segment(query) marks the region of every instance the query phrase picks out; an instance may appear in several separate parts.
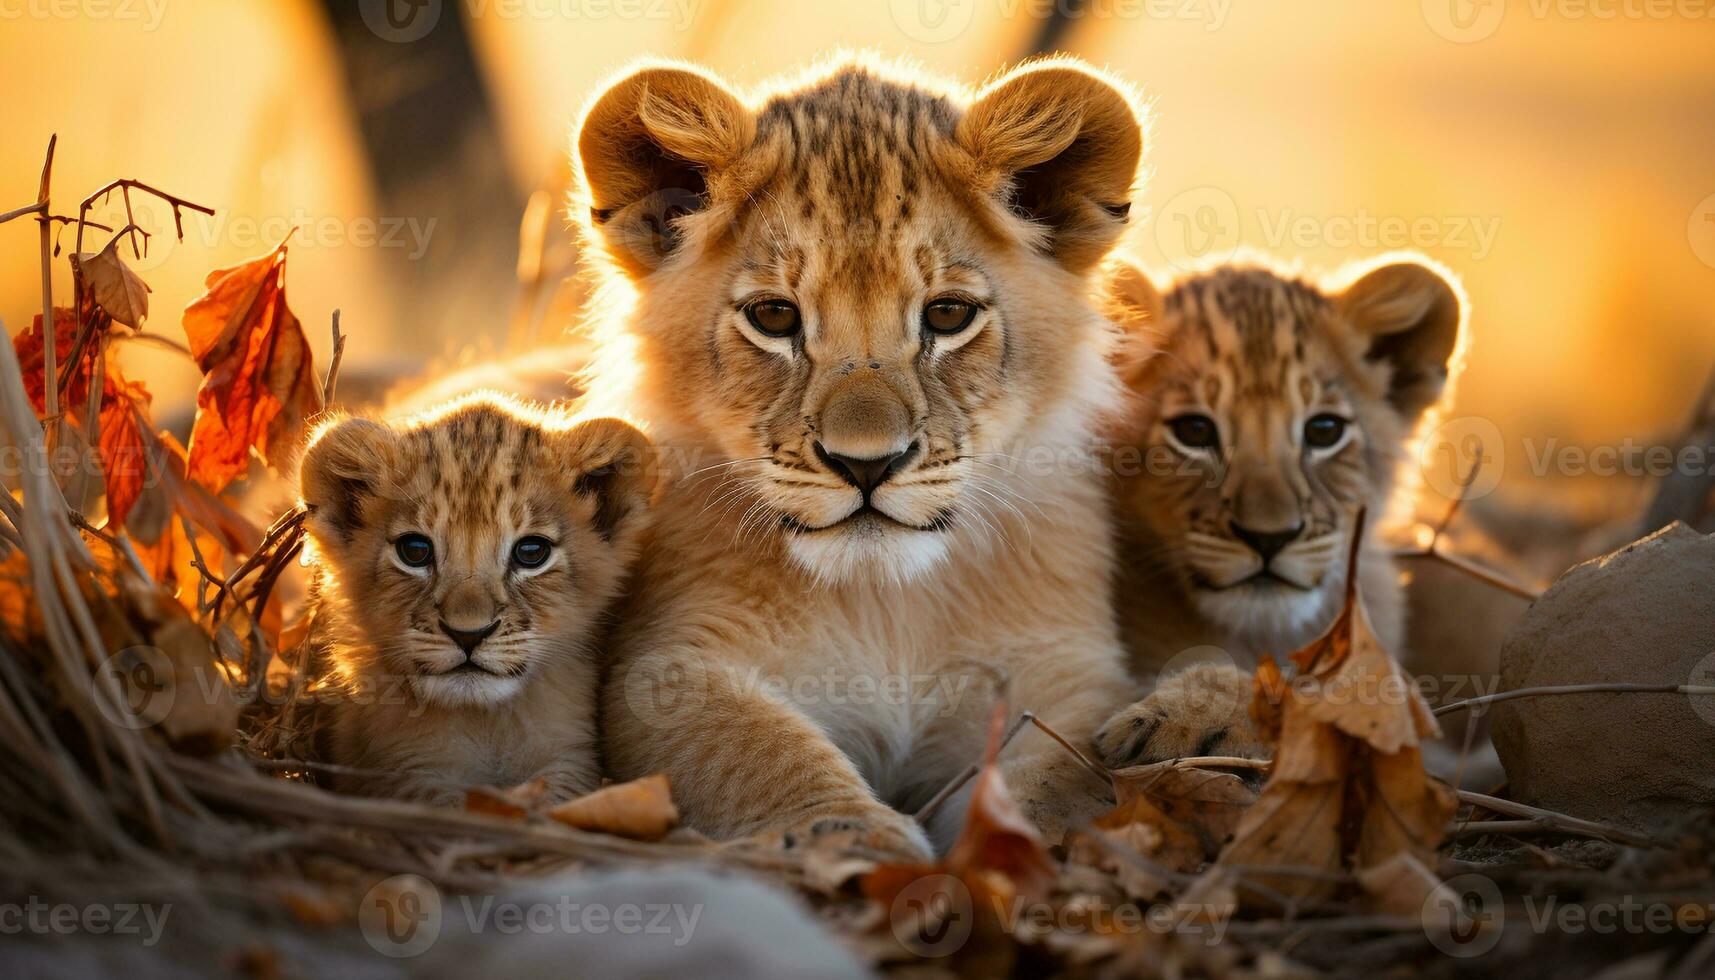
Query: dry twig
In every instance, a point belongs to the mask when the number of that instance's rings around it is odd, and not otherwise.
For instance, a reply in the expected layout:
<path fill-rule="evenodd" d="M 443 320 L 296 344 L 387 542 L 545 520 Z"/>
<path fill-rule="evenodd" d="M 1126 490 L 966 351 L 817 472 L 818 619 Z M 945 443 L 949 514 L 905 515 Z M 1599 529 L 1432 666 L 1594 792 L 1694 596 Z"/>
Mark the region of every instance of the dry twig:
<path fill-rule="evenodd" d="M 1531 601 L 1540 598 L 1541 592 L 1530 589 L 1494 571 L 1471 561 L 1442 551 L 1440 547 L 1443 536 L 1465 501 L 1469 489 L 1474 483 L 1480 471 L 1482 458 L 1479 454 L 1463 479 L 1458 492 L 1439 521 L 1430 528 L 1431 534 L 1428 541 L 1420 547 L 1399 549 L 1394 552 L 1394 557 L 1408 559 L 1426 559 L 1440 562 L 1486 584 Z"/>
<path fill-rule="evenodd" d="M 335 309 L 332 314 L 332 343 L 329 366 L 325 377 L 322 402 L 324 409 L 332 406 L 346 340 L 340 329 L 340 309 Z"/>
<path fill-rule="evenodd" d="M 1588 836 L 1630 846 L 1654 848 L 1665 848 L 1671 845 L 1646 835 L 1621 828 L 1483 794 L 1460 790 L 1457 795 L 1460 801 L 1498 813 L 1524 819 L 1507 823 L 1529 824 L 1532 828 L 1516 827 L 1504 829 L 1490 828 L 1490 832 L 1538 832 L 1545 830 L 1581 836 Z M 1468 832 L 1474 828 L 1484 826 L 1484 822 L 1459 824 L 1454 825 Z"/>

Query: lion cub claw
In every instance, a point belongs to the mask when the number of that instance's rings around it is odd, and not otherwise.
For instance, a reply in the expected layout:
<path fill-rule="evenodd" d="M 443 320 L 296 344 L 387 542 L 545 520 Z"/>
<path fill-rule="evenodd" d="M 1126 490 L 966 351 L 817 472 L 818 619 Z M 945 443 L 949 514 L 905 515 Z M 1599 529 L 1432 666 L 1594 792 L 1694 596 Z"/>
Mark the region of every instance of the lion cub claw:
<path fill-rule="evenodd" d="M 1228 665 L 1196 664 L 1161 679 L 1151 694 L 1114 714 L 1096 733 L 1094 740 L 1103 762 L 1113 769 L 1186 757 L 1220 755 L 1262 759 L 1271 756 L 1249 714 L 1253 684 L 1252 675 Z"/>

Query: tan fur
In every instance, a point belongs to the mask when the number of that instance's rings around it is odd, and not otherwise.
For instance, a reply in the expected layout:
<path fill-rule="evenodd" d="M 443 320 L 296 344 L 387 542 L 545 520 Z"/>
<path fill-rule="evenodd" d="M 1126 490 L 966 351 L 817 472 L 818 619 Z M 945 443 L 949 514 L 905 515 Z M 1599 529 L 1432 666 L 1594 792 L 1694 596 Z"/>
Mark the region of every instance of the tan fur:
<path fill-rule="evenodd" d="M 614 343 L 626 353 L 593 379 L 598 403 L 628 366 L 640 374 L 622 394 L 643 408 L 677 470 L 620 636 L 603 710 L 609 760 L 620 778 L 664 770 L 689 823 L 717 837 L 862 826 L 875 846 L 920 856 L 926 840 L 909 815 L 982 753 L 986 717 L 998 691 L 1069 733 L 1089 733 L 1127 693 L 1106 588 L 1111 565 L 1103 485 L 1089 457 L 1094 419 L 1118 405 L 1105 324 L 1086 300 L 1089 273 L 1122 230 L 1142 145 L 1137 114 L 1121 89 L 1070 60 L 1023 67 L 975 94 L 846 63 L 749 102 L 689 68 L 649 67 L 617 83 L 592 108 L 579 139 L 591 234 L 635 288 L 636 303 Z M 1043 736 L 1023 732 L 1003 763 L 1022 805 L 1051 833 L 1098 805 L 1102 787 Z M 794 338 L 770 339 L 748 322 L 743 308 L 762 297 L 798 304 L 804 327 Z M 963 334 L 934 336 L 919 322 L 926 304 L 949 294 L 982 306 Z M 904 462 L 868 499 L 824 458 L 885 459 L 900 451 Z M 929 835 L 945 844 L 963 816 L 963 794 L 941 809 Z"/>
<path fill-rule="evenodd" d="M 1121 564 L 1114 600 L 1135 675 L 1145 680 L 1195 661 L 1201 683 L 1173 680 L 1111 720 L 1096 737 L 1105 756 L 1116 764 L 1198 754 L 1262 753 L 1242 702 L 1234 712 L 1229 696 L 1263 652 L 1281 658 L 1323 633 L 1339 611 L 1354 520 L 1360 508 L 1368 515 L 1359 569 L 1361 595 L 1384 644 L 1402 653 L 1404 606 L 1400 578 L 1378 528 L 1396 504 L 1396 471 L 1416 453 L 1414 432 L 1443 394 L 1462 330 L 1463 301 L 1451 277 L 1419 259 L 1393 258 L 1346 275 L 1350 285 L 1319 286 L 1257 262 L 1223 266 L 1184 278 L 1161 295 L 1139 269 L 1118 265 L 1110 278 L 1117 317 L 1148 351 L 1124 359 L 1135 410 L 1116 440 L 1116 512 Z M 1217 423 L 1220 446 L 1204 452 L 1179 442 L 1171 420 L 1202 414 Z M 1319 450 L 1306 443 L 1305 423 L 1324 412 L 1348 421 L 1344 441 Z M 1271 560 L 1244 538 L 1291 537 Z"/>
<path fill-rule="evenodd" d="M 485 393 L 455 402 L 429 415 L 391 422 L 349 418 L 324 425 L 306 452 L 300 479 L 314 555 L 312 645 L 330 673 L 328 752 L 334 762 L 370 772 L 340 779 L 344 790 L 457 804 L 472 785 L 512 785 L 545 776 L 555 798 L 595 789 L 599 779 L 595 721 L 598 678 L 595 641 L 634 561 L 646 517 L 651 471 L 641 464 L 646 441 L 634 428 L 611 418 L 581 422 L 498 395 Z M 397 539 L 415 532 L 434 543 L 431 567 L 412 569 L 397 555 Z M 527 569 L 512 554 L 517 541 L 536 535 L 553 544 L 547 563 Z M 494 631 L 466 653 L 447 630 L 479 631 L 494 623 Z"/>

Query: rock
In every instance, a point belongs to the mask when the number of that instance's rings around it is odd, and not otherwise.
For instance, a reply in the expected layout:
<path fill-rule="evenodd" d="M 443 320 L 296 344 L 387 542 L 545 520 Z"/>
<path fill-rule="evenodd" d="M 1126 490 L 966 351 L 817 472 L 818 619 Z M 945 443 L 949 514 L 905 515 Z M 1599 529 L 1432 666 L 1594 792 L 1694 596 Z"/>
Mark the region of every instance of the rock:
<path fill-rule="evenodd" d="M 1617 823 L 1646 831 L 1669 832 L 1707 815 L 1715 800 L 1715 697 L 1672 694 L 1594 693 L 1527 698 L 1501 703 L 1494 708 L 1493 739 L 1517 800 L 1587 818 Z M 1705 537 L 1677 522 L 1618 551 L 1571 568 L 1529 610 L 1507 638 L 1501 650 L 1500 690 L 1593 683 L 1715 684 L 1715 535 Z"/>

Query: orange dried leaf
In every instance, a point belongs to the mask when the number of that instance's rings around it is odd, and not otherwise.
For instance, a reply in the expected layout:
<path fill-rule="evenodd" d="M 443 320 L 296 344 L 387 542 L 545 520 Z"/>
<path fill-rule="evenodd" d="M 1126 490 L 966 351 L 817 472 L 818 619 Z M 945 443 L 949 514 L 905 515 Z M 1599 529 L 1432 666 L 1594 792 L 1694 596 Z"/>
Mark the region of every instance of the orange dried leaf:
<path fill-rule="evenodd" d="M 1250 708 L 1250 716 L 1262 737 L 1271 743 L 1279 740 L 1281 726 L 1281 714 L 1288 686 L 1281 671 L 1271 655 L 1264 653 L 1259 659 L 1252 702 Z"/>
<path fill-rule="evenodd" d="M 1198 870 L 1206 861 L 1206 849 L 1197 835 L 1170 816 L 1145 796 L 1137 796 L 1117 805 L 1115 809 L 1093 821 L 1093 826 L 1106 840 L 1100 842 L 1082 831 L 1072 831 L 1067 840 L 1068 860 L 1114 874 L 1122 888 L 1134 899 L 1150 900 L 1168 889 L 1173 879 L 1157 870 L 1186 873 Z M 1112 851 L 1116 847 L 1128 848 L 1145 861 L 1128 860 Z"/>
<path fill-rule="evenodd" d="M 1008 791 L 997 760 L 1006 720 L 1005 704 L 997 704 L 991 718 L 986 762 L 976 777 L 964 827 L 947 856 L 945 864 L 952 873 L 964 875 L 979 871 L 1002 873 L 1020 892 L 1038 895 L 1052 885 L 1055 875 L 1055 866 L 1044 841 L 1034 824 L 1018 807 Z"/>
<path fill-rule="evenodd" d="M 1327 871 L 1378 868 L 1405 857 L 1427 867 L 1454 810 L 1454 795 L 1425 772 L 1418 747 L 1422 739 L 1439 734 L 1434 717 L 1414 684 L 1376 636 L 1361 598 L 1349 586 L 1345 606 L 1328 633 L 1293 656 L 1302 671 L 1293 684 L 1284 686 L 1270 662 L 1259 667 L 1255 711 L 1268 701 L 1263 692 L 1281 691 L 1278 743 L 1272 776 L 1218 861 L 1225 868 L 1265 865 Z M 1298 899 L 1328 895 L 1335 885 L 1331 879 L 1313 874 L 1250 877 L 1270 895 Z M 1355 549 L 1347 580 L 1355 582 Z"/>
<path fill-rule="evenodd" d="M 925 909 L 951 910 L 954 915 L 973 914 L 975 939 L 961 946 L 961 955 L 980 953 L 1009 960 L 1012 946 L 999 940 L 1012 934 L 999 916 L 1020 897 L 1038 900 L 1047 895 L 1056 880 L 1057 868 L 1034 824 L 1022 813 L 1006 788 L 997 759 L 1007 716 L 1005 703 L 997 703 L 992 715 L 985 762 L 976 777 L 964 827 L 944 861 L 931 865 L 881 865 L 863 877 L 860 885 L 865 897 L 887 910 L 886 920 L 901 943 L 912 949 L 908 936 L 927 937 L 937 929 L 930 923 L 927 934 L 919 912 Z M 971 973 L 995 973 L 992 963 Z"/>
<path fill-rule="evenodd" d="M 142 384 L 127 382 L 110 367 L 108 374 L 108 383 L 100 414 L 100 431 L 98 450 L 102 461 L 108 518 L 110 525 L 124 525 L 132 509 L 143 493 L 148 472 L 146 417 L 145 412 L 152 398 Z"/>
<path fill-rule="evenodd" d="M 31 590 L 27 558 L 21 550 L 12 550 L 0 557 L 0 622 L 17 637 L 31 636 L 40 631 L 33 621 L 40 618 Z M 0 545 L 0 551 L 8 546 Z"/>
<path fill-rule="evenodd" d="M 288 307 L 284 290 L 285 244 L 268 255 L 236 267 L 211 273 L 206 280 L 206 293 L 184 310 L 183 324 L 192 352 L 205 376 L 197 392 L 197 414 L 190 443 L 189 476 L 216 494 L 246 472 L 252 447 L 273 466 L 301 440 L 307 419 L 322 410 L 321 391 L 300 322 Z"/>
<path fill-rule="evenodd" d="M 78 253 L 71 258 L 81 277 L 91 299 L 116 322 L 139 329 L 148 315 L 150 287 L 122 261 L 116 249 L 123 236 L 116 236 L 103 250 L 97 253 Z"/>
<path fill-rule="evenodd" d="M 39 418 L 45 414 L 44 336 L 41 314 L 36 314 L 29 329 L 13 338 L 14 351 L 19 361 L 25 389 Z M 56 306 L 53 311 L 56 354 L 56 362 L 62 369 L 66 359 L 70 357 L 79 326 L 76 310 Z M 68 390 L 62 397 L 61 404 L 78 404 L 76 394 Z M 72 385 L 88 383 L 74 372 Z"/>
<path fill-rule="evenodd" d="M 660 840 L 678 823 L 680 814 L 671 798 L 669 782 L 664 774 L 656 774 L 635 781 L 609 786 L 559 805 L 548 811 L 549 817 L 574 828 L 646 841 Z"/>
<path fill-rule="evenodd" d="M 147 468 L 144 453 L 148 434 L 143 427 L 151 396 L 141 383 L 128 381 L 119 370 L 115 358 L 107 358 L 99 417 L 100 434 L 96 447 L 102 462 L 109 523 L 122 526 L 144 488 Z M 39 417 L 46 413 L 44 364 L 45 344 L 41 316 L 36 315 L 29 330 L 13 339 L 14 348 L 21 366 L 26 390 Z M 99 344 L 93 341 L 85 345 L 84 359 L 60 393 L 60 406 L 74 425 L 83 422 L 79 407 L 88 403 L 90 370 Z M 56 356 L 61 369 L 72 353 L 81 324 L 75 311 L 61 306 L 54 310 Z"/>
<path fill-rule="evenodd" d="M 1255 802 L 1257 794 L 1240 777 L 1229 772 L 1182 766 L 1176 760 L 1117 770 L 1112 774 L 1116 797 L 1122 810 L 1131 800 L 1146 799 L 1166 818 L 1193 834 L 1202 845 L 1206 857 L 1213 857 L 1220 847 L 1235 833 L 1243 813 Z"/>
<path fill-rule="evenodd" d="M 465 809 L 470 812 L 483 813 L 513 819 L 521 819 L 529 815 L 541 805 L 549 787 L 545 777 L 539 777 L 529 782 L 511 787 L 472 787 L 466 791 Z"/>
<path fill-rule="evenodd" d="M 1275 894 L 1291 898 L 1313 898 L 1331 893 L 1335 884 L 1314 872 L 1337 872 L 1344 866 L 1343 807 L 1349 764 L 1346 740 L 1328 726 L 1309 719 L 1290 699 L 1284 713 L 1282 734 L 1271 777 L 1255 803 L 1241 818 L 1232 842 L 1221 852 L 1218 865 L 1231 869 L 1259 866 L 1277 866 L 1307 869 L 1311 874 L 1245 875 L 1244 880 L 1253 881 Z M 1244 898 L 1255 902 L 1256 892 L 1246 892 Z"/>

